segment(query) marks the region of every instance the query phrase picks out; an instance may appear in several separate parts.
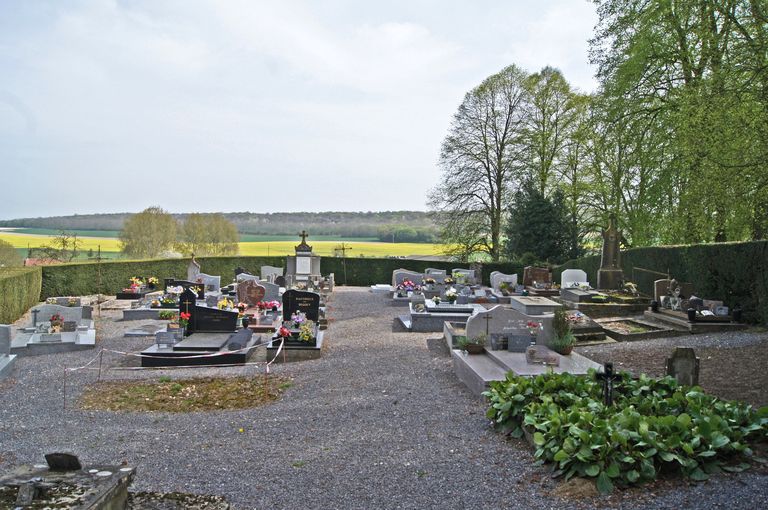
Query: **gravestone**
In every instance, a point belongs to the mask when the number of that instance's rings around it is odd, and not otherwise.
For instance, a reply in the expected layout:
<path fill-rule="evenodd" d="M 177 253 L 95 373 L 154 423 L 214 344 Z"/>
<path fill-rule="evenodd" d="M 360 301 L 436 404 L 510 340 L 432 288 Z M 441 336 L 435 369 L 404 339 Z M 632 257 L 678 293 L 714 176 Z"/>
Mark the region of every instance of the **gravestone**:
<path fill-rule="evenodd" d="M 82 307 L 72 307 L 48 304 L 44 304 L 36 308 L 37 312 L 37 322 L 49 322 L 52 315 L 57 314 L 61 315 L 64 322 L 73 321 L 79 324 L 82 319 L 83 312 Z"/>
<path fill-rule="evenodd" d="M 308 319 L 317 322 L 319 318 L 320 295 L 316 293 L 291 289 L 287 291 L 283 294 L 283 320 L 289 320 L 292 314 L 299 311 L 305 314 Z"/>
<path fill-rule="evenodd" d="M 471 269 L 457 268 L 453 269 L 451 274 L 454 279 L 457 283 L 463 283 L 469 285 L 475 285 L 475 271 Z"/>
<path fill-rule="evenodd" d="M 260 277 L 247 273 L 241 273 L 236 276 L 236 282 L 239 283 L 241 282 L 250 280 L 254 280 L 258 281 Z"/>
<path fill-rule="evenodd" d="M 286 278 L 283 276 L 276 276 L 275 279 L 274 283 L 279 287 L 281 287 L 285 288 L 286 286 Z"/>
<path fill-rule="evenodd" d="M 11 325 L 0 325 L 0 359 L 6 358 L 10 355 L 11 335 Z"/>
<path fill-rule="evenodd" d="M 173 332 L 169 331 L 160 331 L 155 333 L 155 343 L 162 348 L 165 347 L 172 347 L 178 340 L 177 336 Z"/>
<path fill-rule="evenodd" d="M 181 287 L 184 289 L 195 288 L 199 290 L 196 294 L 198 299 L 205 299 L 205 290 L 204 286 L 199 283 L 194 281 L 182 280 L 178 280 L 170 278 L 166 278 L 164 281 L 165 288 L 172 287 Z"/>
<path fill-rule="evenodd" d="M 423 281 L 423 274 L 415 272 L 410 270 L 404 269 L 398 269 L 393 271 L 392 282 L 392 286 L 393 288 L 402 283 L 405 279 L 409 279 L 415 284 L 422 285 Z"/>
<path fill-rule="evenodd" d="M 675 378 L 680 385 L 697 386 L 699 382 L 700 359 L 696 356 L 693 348 L 676 347 L 671 357 L 666 360 L 666 374 Z"/>
<path fill-rule="evenodd" d="M 259 284 L 265 288 L 265 294 L 262 300 L 269 301 L 275 301 L 279 299 L 279 293 L 280 287 L 276 284 L 265 281 L 260 281 Z"/>
<path fill-rule="evenodd" d="M 505 274 L 499 271 L 495 271 L 490 274 L 490 281 L 491 287 L 494 291 L 499 292 L 501 291 L 500 287 L 502 283 L 507 283 L 508 285 L 509 292 L 513 292 L 517 285 L 517 274 Z"/>
<path fill-rule="evenodd" d="M 467 320 L 465 331 L 467 338 L 474 338 L 480 335 L 486 335 L 490 336 L 495 334 L 507 336 L 508 342 L 508 349 L 515 352 L 523 352 L 531 343 L 531 335 L 527 326 L 530 321 L 542 324 L 544 328 L 538 330 L 536 336 L 536 343 L 544 345 L 548 344 L 552 337 L 552 316 L 532 317 L 512 308 L 497 305 L 490 309 L 476 313 Z"/>
<path fill-rule="evenodd" d="M 692 283 L 680 282 L 674 279 L 661 279 L 654 281 L 654 299 L 660 303 L 663 296 L 674 296 L 675 289 L 680 289 L 679 294 L 681 298 L 689 298 L 694 292 L 694 288 Z"/>
<path fill-rule="evenodd" d="M 603 243 L 601 259 L 601 266 L 598 271 L 597 280 L 597 288 L 609 290 L 622 288 L 623 274 L 620 263 L 620 247 L 621 233 L 616 226 L 616 218 L 612 215 L 607 229 L 602 230 Z"/>
<path fill-rule="evenodd" d="M 245 303 L 250 307 L 256 306 L 261 301 L 263 301 L 266 294 L 266 288 L 255 281 L 251 280 L 247 280 L 238 284 L 237 291 L 237 298 L 239 302 Z"/>
<path fill-rule="evenodd" d="M 221 276 L 214 276 L 203 273 L 199 273 L 195 281 L 203 285 L 205 290 L 209 292 L 218 292 L 221 287 Z"/>
<path fill-rule="evenodd" d="M 541 267 L 528 266 L 524 268 L 523 279 L 523 286 L 533 286 L 535 281 L 538 284 L 551 284 L 552 282 L 551 271 L 547 268 Z"/>
<path fill-rule="evenodd" d="M 201 267 L 199 263 L 195 259 L 194 254 L 187 268 L 187 281 L 196 282 L 198 276 L 201 272 Z"/>
<path fill-rule="evenodd" d="M 0 325 L 0 379 L 6 376 L 10 373 L 16 358 L 16 355 L 12 355 L 10 354 L 12 330 L 12 325 Z"/>
<path fill-rule="evenodd" d="M 261 266 L 261 279 L 271 282 L 274 282 L 275 278 L 283 275 L 283 268 L 279 267 L 264 265 L 266 266 Z"/>
<path fill-rule="evenodd" d="M 430 276 L 432 277 L 439 276 L 443 276 L 443 277 L 447 276 L 447 271 L 442 269 L 430 268 L 425 269 L 425 274 Z"/>
<path fill-rule="evenodd" d="M 592 296 L 598 294 L 594 291 L 588 291 L 582 290 L 575 288 L 561 288 L 560 294 L 560 298 L 564 301 L 571 303 L 586 303 L 592 301 Z"/>
<path fill-rule="evenodd" d="M 565 269 L 561 274 L 561 288 L 563 289 L 570 288 L 576 286 L 582 286 L 584 285 L 589 286 L 588 278 L 586 272 L 582 270 L 576 269 Z"/>
<path fill-rule="evenodd" d="M 196 305 L 197 294 L 189 288 L 185 288 L 181 294 L 179 298 L 179 313 L 185 313 L 194 314 L 194 310 Z M 190 325 L 192 322 L 190 318 Z"/>

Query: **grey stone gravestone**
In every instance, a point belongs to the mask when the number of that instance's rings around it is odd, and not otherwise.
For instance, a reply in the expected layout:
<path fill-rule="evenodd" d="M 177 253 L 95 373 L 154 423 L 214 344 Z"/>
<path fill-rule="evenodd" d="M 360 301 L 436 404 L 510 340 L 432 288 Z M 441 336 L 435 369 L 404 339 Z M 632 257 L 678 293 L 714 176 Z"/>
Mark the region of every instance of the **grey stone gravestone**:
<path fill-rule="evenodd" d="M 38 311 L 37 318 L 37 322 L 49 322 L 52 315 L 57 314 L 61 315 L 64 321 L 75 321 L 79 324 L 83 316 L 83 311 L 82 307 L 72 307 L 49 304 L 44 304 L 36 308 Z"/>
<path fill-rule="evenodd" d="M 292 289 L 287 291 L 283 295 L 283 316 L 284 320 L 289 320 L 292 314 L 299 311 L 305 314 L 308 319 L 317 322 L 319 319 L 319 314 L 320 294 Z"/>
<path fill-rule="evenodd" d="M 510 299 L 510 303 L 511 307 L 527 315 L 539 315 L 547 313 L 552 313 L 557 309 L 562 307 L 561 304 L 540 296 L 512 296 Z"/>
<path fill-rule="evenodd" d="M 279 299 L 279 286 L 273 283 L 265 281 L 260 281 L 258 284 L 265 288 L 265 293 L 263 299 L 265 301 L 271 301 Z"/>
<path fill-rule="evenodd" d="M 400 284 L 406 279 L 408 279 L 418 285 L 422 285 L 423 281 L 423 274 L 412 271 L 405 269 L 398 269 L 393 271 L 392 282 L 392 286 L 395 287 Z"/>
<path fill-rule="evenodd" d="M 0 325 L 0 358 L 8 357 L 10 353 L 11 337 L 11 325 Z"/>
<path fill-rule="evenodd" d="M 690 386 L 695 386 L 699 384 L 700 359 L 695 354 L 694 349 L 690 348 L 677 347 L 670 358 L 666 359 L 666 374 L 675 378 L 679 384 Z"/>
<path fill-rule="evenodd" d="M 200 264 L 196 261 L 194 256 L 193 256 L 188 266 L 187 271 L 187 281 L 196 282 L 198 276 L 201 272 L 201 268 Z"/>
<path fill-rule="evenodd" d="M 510 291 L 514 291 L 517 285 L 517 274 L 505 274 L 498 271 L 493 271 L 490 276 L 490 281 L 491 287 L 495 292 L 500 292 L 500 287 L 502 283 L 506 282 Z"/>
<path fill-rule="evenodd" d="M 527 326 L 529 321 L 536 322 L 543 325 L 543 330 L 538 330 L 535 340 L 537 344 L 546 345 L 551 340 L 552 334 L 552 316 L 542 316 L 532 317 L 512 308 L 497 305 L 490 309 L 476 313 L 468 319 L 465 330 L 467 338 L 474 338 L 480 335 L 488 335 L 499 334 L 507 336 L 509 344 L 508 349 L 517 352 L 523 352 L 531 342 L 531 336 Z"/>
<path fill-rule="evenodd" d="M 195 281 L 204 284 L 205 291 L 212 292 L 216 292 L 220 290 L 221 286 L 221 276 L 214 276 L 203 273 L 199 273 Z"/>
<path fill-rule="evenodd" d="M 174 345 L 177 341 L 177 337 L 173 332 L 167 331 L 162 331 L 155 333 L 155 343 L 162 347 L 170 347 Z"/>
<path fill-rule="evenodd" d="M 237 283 L 243 282 L 244 281 L 253 280 L 257 281 L 259 280 L 258 276 L 253 275 L 248 273 L 241 273 L 236 276 L 236 279 Z"/>
<path fill-rule="evenodd" d="M 266 266 L 261 266 L 261 279 L 271 282 L 274 282 L 275 278 L 283 275 L 283 268 L 281 267 L 270 266 L 264 265 Z"/>

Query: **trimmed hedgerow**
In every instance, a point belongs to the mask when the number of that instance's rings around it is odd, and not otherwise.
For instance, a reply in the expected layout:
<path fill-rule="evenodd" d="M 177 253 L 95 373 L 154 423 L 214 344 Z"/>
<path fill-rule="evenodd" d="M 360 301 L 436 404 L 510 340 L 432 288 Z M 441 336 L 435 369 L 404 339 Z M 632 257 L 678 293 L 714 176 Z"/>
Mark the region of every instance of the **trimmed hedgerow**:
<path fill-rule="evenodd" d="M 625 372 L 615 384 L 613 407 L 605 406 L 602 400 L 602 382 L 596 381 L 594 369 L 585 378 L 566 374 L 550 374 L 531 378 L 519 377 L 510 372 L 504 381 L 494 381 L 484 395 L 491 401 L 487 416 L 498 430 L 519 438 L 526 431 L 530 433 L 536 448 L 535 457 L 551 464 L 556 475 L 569 479 L 574 476 L 595 478 L 600 493 L 611 492 L 615 486 L 626 486 L 654 480 L 662 470 L 677 470 L 691 479 L 701 480 L 718 471 L 740 471 L 750 466 L 745 462 L 752 454 L 750 443 L 768 440 L 768 406 L 757 410 L 744 403 L 720 400 L 703 392 L 701 388 L 681 386 L 671 377 L 655 379 L 644 376 L 634 380 Z"/>
<path fill-rule="evenodd" d="M 20 317 L 31 307 L 39 302 L 40 297 L 42 273 L 40 266 L 30 268 L 0 268 L 0 323 L 12 323 Z"/>
<path fill-rule="evenodd" d="M 652 295 L 654 281 L 665 277 L 639 270 L 640 268 L 670 275 L 680 281 L 692 283 L 698 297 L 723 300 L 727 306 L 733 308 L 738 305 L 742 308 L 744 320 L 748 322 L 768 324 L 768 240 L 736 243 L 722 243 L 680 246 L 635 248 L 622 252 L 622 266 L 626 278 L 635 282 L 643 294 Z M 585 271 L 594 286 L 597 282 L 597 274 L 600 264 L 600 256 L 592 256 L 567 262 L 554 271 L 554 279 L 560 282 L 560 274 L 564 269 L 577 268 Z"/>
<path fill-rule="evenodd" d="M 111 261 L 63 264 L 43 267 L 42 280 L 42 298 L 65 295 L 114 294 L 128 286 L 130 278 L 134 276 L 146 277 L 153 276 L 160 278 L 186 278 L 187 269 L 190 259 L 176 259 L 124 261 Z M 205 257 L 196 259 L 206 274 L 222 276 L 222 284 L 227 285 L 229 278 L 234 278 L 234 270 L 238 267 L 242 267 L 248 271 L 258 274 L 262 265 L 284 266 L 285 261 L 284 257 Z"/>

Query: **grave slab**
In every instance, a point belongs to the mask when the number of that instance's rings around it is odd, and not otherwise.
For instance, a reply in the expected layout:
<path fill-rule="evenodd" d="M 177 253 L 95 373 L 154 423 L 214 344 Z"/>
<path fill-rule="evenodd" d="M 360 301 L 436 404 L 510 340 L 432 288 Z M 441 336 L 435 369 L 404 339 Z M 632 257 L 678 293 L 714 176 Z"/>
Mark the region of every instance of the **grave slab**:
<path fill-rule="evenodd" d="M 539 315 L 552 313 L 557 309 L 562 307 L 562 305 L 544 297 L 538 296 L 512 296 L 510 300 L 510 306 L 515 309 L 527 315 Z"/>

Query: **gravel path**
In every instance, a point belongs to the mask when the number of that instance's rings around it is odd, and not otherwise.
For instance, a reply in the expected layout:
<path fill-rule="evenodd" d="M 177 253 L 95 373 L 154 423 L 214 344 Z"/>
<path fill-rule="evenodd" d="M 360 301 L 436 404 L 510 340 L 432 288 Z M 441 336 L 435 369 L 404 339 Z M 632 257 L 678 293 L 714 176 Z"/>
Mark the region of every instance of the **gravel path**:
<path fill-rule="evenodd" d="M 82 365 L 94 356 L 94 351 L 19 358 L 11 379 L 0 384 L 0 468 L 19 463 L 41 463 L 44 453 L 58 450 L 73 451 L 87 463 L 118 463 L 124 460 L 139 468 L 133 490 L 192 492 L 223 495 L 237 508 L 520 508 L 768 508 L 768 477 L 757 471 L 718 477 L 704 484 L 689 485 L 684 482 L 661 482 L 596 500 L 559 499 L 552 494 L 558 484 L 549 478 L 548 470 L 534 465 L 531 450 L 521 441 L 506 441 L 487 426 L 482 402 L 472 397 L 453 375 L 450 357 L 438 334 L 399 333 L 393 321 L 404 309 L 390 306 L 387 299 L 360 288 L 336 288 L 329 310 L 328 348 L 321 360 L 277 366 L 273 371 L 294 378 L 294 384 L 277 403 L 257 409 L 184 414 L 95 412 L 78 410 L 74 404 L 84 384 L 94 382 L 96 372 L 82 371 L 68 377 L 68 407 L 63 409 L 63 367 Z M 107 370 L 103 378 L 151 378 L 255 373 L 260 367 L 132 372 Z M 151 339 L 123 339 L 119 333 L 127 325 L 107 317 L 99 321 L 102 347 L 136 351 L 151 343 Z M 117 367 L 126 363 L 111 355 L 104 358 L 105 366 Z"/>

